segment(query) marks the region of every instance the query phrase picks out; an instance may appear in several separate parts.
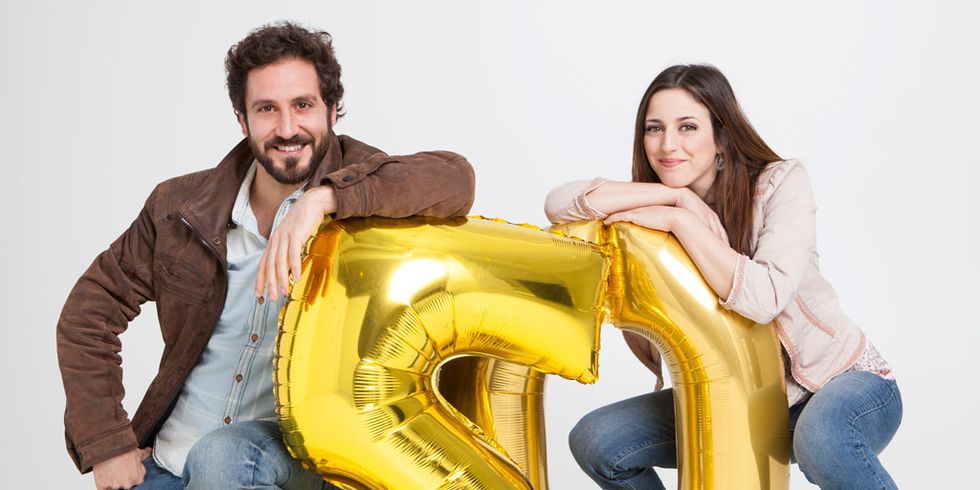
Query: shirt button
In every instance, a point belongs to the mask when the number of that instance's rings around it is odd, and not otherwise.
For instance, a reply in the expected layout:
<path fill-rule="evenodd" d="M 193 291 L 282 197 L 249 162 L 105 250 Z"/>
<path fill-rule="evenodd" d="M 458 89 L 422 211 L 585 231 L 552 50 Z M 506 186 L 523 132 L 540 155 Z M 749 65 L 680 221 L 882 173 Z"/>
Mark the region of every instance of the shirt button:
<path fill-rule="evenodd" d="M 221 243 L 221 238 L 216 236 L 212 239 L 212 243 L 215 245 L 220 245 Z"/>
<path fill-rule="evenodd" d="M 226 416 L 223 420 L 223 421 L 226 425 L 231 423 L 231 418 L 228 416 Z"/>
<path fill-rule="evenodd" d="M 265 301 L 263 296 L 262 298 L 261 295 L 257 300 L 257 301 L 259 305 L 263 305 Z"/>
<path fill-rule="evenodd" d="M 250 338 L 252 342 L 256 342 L 258 339 L 258 335 L 256 334 L 252 334 L 250 337 Z"/>
<path fill-rule="evenodd" d="M 243 378 L 243 376 L 241 374 L 237 374 L 235 377 L 236 382 L 241 382 Z"/>

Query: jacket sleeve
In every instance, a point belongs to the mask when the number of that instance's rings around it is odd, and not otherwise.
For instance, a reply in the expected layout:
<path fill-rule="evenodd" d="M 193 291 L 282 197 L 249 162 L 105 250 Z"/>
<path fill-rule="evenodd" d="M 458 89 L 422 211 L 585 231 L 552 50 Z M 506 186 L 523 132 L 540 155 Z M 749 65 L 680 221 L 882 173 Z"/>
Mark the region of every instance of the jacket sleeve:
<path fill-rule="evenodd" d="M 584 180 L 570 182 L 555 188 L 548 194 L 545 204 L 545 213 L 550 223 L 561 224 L 586 220 L 605 219 L 608 215 L 592 207 L 587 198 L 587 194 L 605 183 L 606 179 L 598 177 L 590 181 Z"/>
<path fill-rule="evenodd" d="M 763 207 L 763 224 L 757 239 L 756 251 L 752 257 L 739 256 L 734 273 L 732 289 L 728 297 L 721 305 L 761 324 L 770 323 L 796 296 L 798 288 L 815 248 L 815 205 L 808 176 L 803 166 L 797 162 L 783 162 L 784 167 L 775 171 L 770 181 L 775 188 L 765 192 L 760 198 L 764 199 L 769 196 Z"/>
<path fill-rule="evenodd" d="M 155 227 L 145 206 L 129 229 L 111 244 L 109 249 L 99 255 L 77 282 L 69 295 L 58 321 L 56 335 L 58 357 L 66 396 L 65 427 L 67 448 L 76 465 L 84 474 L 97 463 L 137 447 L 137 440 L 122 402 L 123 391 L 119 336 L 139 313 L 141 304 L 153 299 L 152 274 Z"/>
<path fill-rule="evenodd" d="M 431 151 L 402 156 L 390 156 L 382 152 L 370 154 L 363 161 L 346 164 L 342 168 L 327 175 L 320 184 L 332 184 L 336 190 L 337 204 L 336 218 L 375 216 L 397 218 L 418 215 L 437 217 L 465 216 L 472 206 L 475 190 L 475 175 L 471 166 L 463 156 L 448 151 Z"/>

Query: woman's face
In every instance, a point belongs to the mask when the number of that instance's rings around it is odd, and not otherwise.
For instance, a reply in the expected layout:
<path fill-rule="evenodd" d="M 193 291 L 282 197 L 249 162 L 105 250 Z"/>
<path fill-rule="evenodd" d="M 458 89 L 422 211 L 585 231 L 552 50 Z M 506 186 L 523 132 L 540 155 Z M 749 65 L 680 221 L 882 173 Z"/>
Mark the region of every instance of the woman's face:
<path fill-rule="evenodd" d="M 688 187 L 704 199 L 717 174 L 714 163 L 717 152 L 709 110 L 697 102 L 685 89 L 664 89 L 651 96 L 647 109 L 644 131 L 644 148 L 649 163 L 663 184 L 673 188 Z"/>

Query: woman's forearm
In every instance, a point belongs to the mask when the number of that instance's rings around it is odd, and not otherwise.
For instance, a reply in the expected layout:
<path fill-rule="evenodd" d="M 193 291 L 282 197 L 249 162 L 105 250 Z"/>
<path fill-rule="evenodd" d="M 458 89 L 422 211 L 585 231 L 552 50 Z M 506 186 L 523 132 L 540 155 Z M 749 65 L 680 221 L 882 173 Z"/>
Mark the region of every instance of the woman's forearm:
<path fill-rule="evenodd" d="M 659 205 L 672 206 L 676 205 L 682 193 L 691 191 L 685 188 L 674 189 L 658 183 L 621 182 L 608 181 L 585 195 L 589 203 L 593 208 L 607 215 L 626 210 L 647 206 Z"/>
<path fill-rule="evenodd" d="M 695 263 L 708 284 L 720 298 L 726 299 L 730 295 L 733 285 L 733 277 L 740 254 L 724 243 L 691 213 L 680 213 L 671 228 L 671 232 L 676 236 L 687 253 Z"/>

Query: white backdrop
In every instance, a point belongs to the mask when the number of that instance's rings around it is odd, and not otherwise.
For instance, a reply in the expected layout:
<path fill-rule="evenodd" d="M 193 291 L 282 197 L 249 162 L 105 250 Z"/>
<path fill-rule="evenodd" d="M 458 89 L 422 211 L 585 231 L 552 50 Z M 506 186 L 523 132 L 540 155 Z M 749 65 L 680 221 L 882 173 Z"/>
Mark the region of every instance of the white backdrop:
<path fill-rule="evenodd" d="M 823 267 L 849 312 L 893 366 L 904 395 L 905 421 L 882 459 L 903 488 L 954 488 L 966 485 L 978 433 L 967 412 L 978 403 L 973 371 L 980 335 L 972 304 L 978 293 L 977 189 L 980 79 L 978 9 L 974 3 L 823 2 L 805 6 L 759 3 L 642 2 L 599 7 L 596 2 L 305 2 L 62 2 L 3 2 L 0 8 L 0 65 L 3 239 L 0 299 L 5 316 L 1 357 L 2 488 L 91 488 L 91 476 L 79 477 L 62 446 L 63 393 L 55 356 L 54 327 L 64 299 L 80 272 L 128 225 L 157 181 L 212 166 L 240 137 L 224 87 L 223 60 L 227 48 L 254 27 L 278 19 L 291 19 L 331 31 L 342 64 L 348 114 L 336 129 L 396 154 L 440 147 L 466 154 L 478 172 L 476 213 L 543 225 L 542 199 L 554 184 L 595 175 L 628 179 L 633 117 L 641 94 L 654 75 L 675 62 L 711 62 L 726 72 L 752 122 L 779 154 L 807 161 L 819 206 L 818 221 Z M 615 328 L 605 327 L 599 384 L 586 386 L 555 378 L 550 381 L 547 402 L 550 478 L 554 489 L 592 488 L 567 451 L 566 435 L 576 420 L 590 409 L 648 389 L 653 379 L 628 353 Z M 128 409 L 132 413 L 156 367 L 161 344 L 153 308 L 149 306 L 123 337 Z M 793 488 L 809 487 L 794 466 Z"/>

